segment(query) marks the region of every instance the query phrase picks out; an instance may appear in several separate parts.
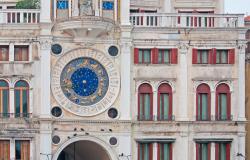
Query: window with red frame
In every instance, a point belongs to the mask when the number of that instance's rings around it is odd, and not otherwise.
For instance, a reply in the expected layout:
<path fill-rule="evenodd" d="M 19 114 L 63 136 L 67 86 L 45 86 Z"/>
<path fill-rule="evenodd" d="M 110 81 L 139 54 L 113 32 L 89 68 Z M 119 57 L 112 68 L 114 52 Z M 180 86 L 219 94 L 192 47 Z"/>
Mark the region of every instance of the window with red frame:
<path fill-rule="evenodd" d="M 226 84 L 220 84 L 216 89 L 216 119 L 219 120 L 231 120 L 231 95 L 229 86 Z"/>
<path fill-rule="evenodd" d="M 158 143 L 158 150 L 157 152 L 158 156 L 158 160 L 172 160 L 172 143 Z"/>
<path fill-rule="evenodd" d="M 177 64 L 178 56 L 178 50 L 177 48 L 167 49 L 160 49 L 154 48 L 152 53 L 153 55 L 153 63 L 156 64 Z"/>
<path fill-rule="evenodd" d="M 203 142 L 201 143 L 196 143 L 196 160 L 211 160 L 211 145 L 212 144 Z"/>
<path fill-rule="evenodd" d="M 29 46 L 15 46 L 14 49 L 14 61 L 28 61 L 29 59 Z"/>
<path fill-rule="evenodd" d="M 0 160 L 9 160 L 10 158 L 10 141 L 8 140 L 0 140 Z"/>
<path fill-rule="evenodd" d="M 145 83 L 145 84 L 140 85 L 138 95 L 138 120 L 153 120 L 153 96 L 152 87 L 148 84 Z"/>
<path fill-rule="evenodd" d="M 1 113 L 0 117 L 9 117 L 9 86 L 7 82 L 8 81 L 2 80 L 0 80 L 0 115 Z"/>
<path fill-rule="evenodd" d="M 234 64 L 235 62 L 235 49 L 219 50 L 215 48 L 211 49 L 208 50 L 206 54 L 207 55 L 202 55 L 205 57 L 201 57 L 199 52 L 202 51 L 206 51 L 202 49 L 199 49 L 193 48 L 192 55 L 192 63 L 195 64 L 204 64 L 206 62 L 209 64 Z M 206 61 L 205 60 L 206 58 Z"/>
<path fill-rule="evenodd" d="M 210 89 L 208 85 L 206 84 L 202 84 L 197 87 L 196 100 L 196 119 L 199 121 L 203 121 L 210 120 L 210 114 L 211 96 Z"/>
<path fill-rule="evenodd" d="M 229 142 L 218 142 L 216 143 L 215 144 L 215 160 L 230 160 L 230 151 L 231 143 Z"/>
<path fill-rule="evenodd" d="M 7 46 L 0 46 L 0 61 L 8 61 L 9 59 L 9 47 Z"/>
<path fill-rule="evenodd" d="M 158 89 L 158 114 L 157 119 L 160 120 L 172 120 L 172 89 L 170 85 L 166 83 L 164 83 L 160 85 Z"/>
<path fill-rule="evenodd" d="M 153 143 L 138 143 L 138 160 L 153 160 Z"/>

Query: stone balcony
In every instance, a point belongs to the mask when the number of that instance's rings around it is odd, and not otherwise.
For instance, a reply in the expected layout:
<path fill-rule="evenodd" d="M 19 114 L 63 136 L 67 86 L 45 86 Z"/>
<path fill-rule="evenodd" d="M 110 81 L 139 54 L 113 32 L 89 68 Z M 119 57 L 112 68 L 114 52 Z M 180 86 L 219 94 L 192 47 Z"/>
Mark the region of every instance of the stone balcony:
<path fill-rule="evenodd" d="M 36 24 L 40 22 L 40 10 L 34 9 L 4 9 L 0 10 L 0 25 L 17 24 Z"/>
<path fill-rule="evenodd" d="M 200 14 L 192 13 L 194 14 L 178 13 L 131 13 L 130 16 L 130 21 L 134 27 L 150 27 L 171 28 L 237 28 L 244 27 L 244 15 L 242 14 Z"/>

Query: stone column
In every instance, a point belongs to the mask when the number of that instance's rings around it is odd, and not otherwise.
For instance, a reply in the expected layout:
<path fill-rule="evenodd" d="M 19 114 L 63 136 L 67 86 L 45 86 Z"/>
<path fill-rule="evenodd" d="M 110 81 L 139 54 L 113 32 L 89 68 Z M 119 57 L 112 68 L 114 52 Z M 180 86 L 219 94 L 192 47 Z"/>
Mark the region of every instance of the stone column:
<path fill-rule="evenodd" d="M 188 136 L 187 132 L 182 132 L 181 134 L 180 132 L 180 137 L 177 138 L 175 144 L 175 149 L 178 149 L 173 152 L 178 153 L 173 155 L 175 160 L 185 160 L 190 158 L 188 152 L 189 145 L 188 144 Z M 182 154 L 177 154 L 180 153 Z"/>
<path fill-rule="evenodd" d="M 153 160 L 157 160 L 158 159 L 157 148 L 158 150 L 157 146 L 157 143 L 153 143 Z"/>
<path fill-rule="evenodd" d="M 45 155 L 49 155 L 51 159 L 52 148 L 51 145 L 51 136 L 52 132 L 51 127 L 51 121 L 47 120 L 51 117 L 50 112 L 50 95 L 51 97 L 50 82 L 51 78 L 50 75 L 51 71 L 51 67 L 50 63 L 51 63 L 50 57 L 51 41 L 51 37 L 49 36 L 42 36 L 40 41 L 40 88 L 40 106 L 39 104 L 40 110 L 40 143 L 37 144 L 40 144 L 40 160 L 47 160 L 47 156 Z"/>
<path fill-rule="evenodd" d="M 123 120 L 130 120 L 131 118 L 131 111 L 130 113 L 131 105 L 131 81 L 131 46 L 132 46 L 130 37 L 131 27 L 124 27 L 126 28 L 122 28 L 122 35 L 123 35 L 121 39 L 121 63 L 120 68 L 121 66 L 121 92 L 120 109 L 121 117 L 119 117 Z"/>
<path fill-rule="evenodd" d="M 51 134 L 52 136 L 52 131 L 51 122 L 49 121 L 40 121 L 40 143 L 38 143 L 40 146 L 40 160 L 48 160 L 47 156 L 50 158 L 48 159 L 52 159 L 52 142 L 51 138 L 52 140 Z"/>
<path fill-rule="evenodd" d="M 41 8 L 40 12 L 41 10 L 40 17 L 40 22 L 43 23 L 50 23 L 51 21 L 50 15 L 51 13 L 51 4 L 50 0 L 41 0 Z"/>
<path fill-rule="evenodd" d="M 187 121 L 188 119 L 187 111 L 188 105 L 188 68 L 187 60 L 188 48 L 186 45 L 187 44 L 181 44 L 179 47 L 179 75 L 178 79 L 179 83 L 178 82 L 179 86 L 178 91 L 177 91 L 179 95 L 179 103 L 177 116 L 177 120 L 182 121 Z"/>
<path fill-rule="evenodd" d="M 153 116 L 154 120 L 156 120 L 156 122 L 159 115 L 157 114 L 158 104 L 156 103 L 158 103 L 157 99 L 158 97 L 157 92 L 158 94 L 157 89 L 158 88 L 153 88 L 153 114 L 154 118 Z"/>
<path fill-rule="evenodd" d="M 9 48 L 9 61 L 13 62 L 14 60 L 14 43 L 10 43 Z"/>
<path fill-rule="evenodd" d="M 211 143 L 211 157 L 210 155 L 211 159 L 211 160 L 215 160 L 215 143 Z"/>
<path fill-rule="evenodd" d="M 130 25 L 129 17 L 130 13 L 130 0 L 121 0 L 119 6 L 120 4 L 120 15 L 121 25 Z"/>
<path fill-rule="evenodd" d="M 40 66 L 41 64 L 40 75 L 41 80 L 40 83 L 40 97 L 41 95 L 40 112 L 40 117 L 43 118 L 50 118 L 50 77 L 51 79 L 50 74 L 51 69 L 50 64 L 50 55 L 51 41 L 48 37 L 42 40 L 41 39 L 40 54 Z"/>
<path fill-rule="evenodd" d="M 215 90 L 211 90 L 211 120 L 215 120 L 216 119 L 215 115 L 216 111 L 216 107 L 215 102 L 216 104 L 215 99 L 216 99 L 215 95 L 215 93 L 216 95 Z"/>
<path fill-rule="evenodd" d="M 238 133 L 238 151 L 237 155 L 238 153 L 243 156 L 238 156 L 238 160 L 245 160 L 244 156 L 245 157 L 246 156 L 245 153 L 245 133 Z"/>
<path fill-rule="evenodd" d="M 79 15 L 79 0 L 74 0 L 72 5 L 73 7 L 72 13 L 72 17 L 80 16 Z"/>
<path fill-rule="evenodd" d="M 238 46 L 238 54 L 235 55 L 238 55 L 238 106 L 233 106 L 238 108 L 238 121 L 244 121 L 246 120 L 245 115 L 245 45 L 242 45 Z"/>

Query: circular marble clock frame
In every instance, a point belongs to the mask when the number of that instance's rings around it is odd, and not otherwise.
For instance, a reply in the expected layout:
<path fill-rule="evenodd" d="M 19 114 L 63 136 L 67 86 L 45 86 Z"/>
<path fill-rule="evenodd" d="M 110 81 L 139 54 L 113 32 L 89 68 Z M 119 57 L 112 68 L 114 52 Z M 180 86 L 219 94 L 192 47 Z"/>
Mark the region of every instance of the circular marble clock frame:
<path fill-rule="evenodd" d="M 76 49 L 69 52 L 60 58 L 58 60 L 53 68 L 52 73 L 51 89 L 54 96 L 58 103 L 64 108 L 70 112 L 77 115 L 82 116 L 93 116 L 102 113 L 112 105 L 116 99 L 119 93 L 120 85 L 120 76 L 117 68 L 113 62 L 110 58 L 100 51 L 92 49 L 82 48 L 84 49 Z M 76 89 L 80 87 L 83 91 Z M 85 79 L 86 75 L 90 78 Z M 91 85 L 84 85 L 89 83 Z M 79 83 L 83 81 L 83 84 Z"/>

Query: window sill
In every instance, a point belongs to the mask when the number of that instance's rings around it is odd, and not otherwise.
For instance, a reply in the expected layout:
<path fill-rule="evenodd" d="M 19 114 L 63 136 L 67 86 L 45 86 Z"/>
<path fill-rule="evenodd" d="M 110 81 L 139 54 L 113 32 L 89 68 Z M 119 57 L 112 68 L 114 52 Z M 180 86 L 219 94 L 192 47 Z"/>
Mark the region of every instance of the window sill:
<path fill-rule="evenodd" d="M 214 67 L 219 67 L 228 66 L 226 67 L 230 66 L 233 66 L 235 64 L 191 64 L 196 67 L 196 66 L 199 67 L 205 67 L 209 66 Z"/>
<path fill-rule="evenodd" d="M 0 64 L 29 64 L 33 63 L 33 61 L 0 61 Z"/>

